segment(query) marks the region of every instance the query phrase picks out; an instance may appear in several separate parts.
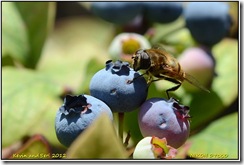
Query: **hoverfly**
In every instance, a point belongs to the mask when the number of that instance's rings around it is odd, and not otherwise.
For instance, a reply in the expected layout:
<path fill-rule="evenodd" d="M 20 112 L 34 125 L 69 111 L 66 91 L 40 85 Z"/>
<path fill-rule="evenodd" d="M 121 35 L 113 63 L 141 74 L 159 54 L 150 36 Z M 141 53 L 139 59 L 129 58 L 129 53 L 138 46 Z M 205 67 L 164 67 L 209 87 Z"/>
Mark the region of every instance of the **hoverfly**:
<path fill-rule="evenodd" d="M 211 92 L 203 86 L 192 76 L 184 72 L 177 60 L 171 54 L 167 52 L 159 45 L 155 45 L 150 49 L 138 49 L 132 57 L 133 60 L 132 65 L 134 70 L 137 71 L 141 69 L 145 70 L 147 71 L 138 77 L 140 77 L 146 74 L 149 76 L 147 82 L 149 86 L 152 82 L 154 82 L 160 80 L 166 80 L 174 83 L 178 85 L 166 90 L 167 97 L 169 98 L 169 94 L 168 92 L 177 90 L 180 87 L 184 80 L 188 81 L 191 84 L 207 92 Z M 154 80 L 153 80 L 153 77 L 159 78 Z M 132 81 L 137 78 L 137 77 L 132 80 Z"/>

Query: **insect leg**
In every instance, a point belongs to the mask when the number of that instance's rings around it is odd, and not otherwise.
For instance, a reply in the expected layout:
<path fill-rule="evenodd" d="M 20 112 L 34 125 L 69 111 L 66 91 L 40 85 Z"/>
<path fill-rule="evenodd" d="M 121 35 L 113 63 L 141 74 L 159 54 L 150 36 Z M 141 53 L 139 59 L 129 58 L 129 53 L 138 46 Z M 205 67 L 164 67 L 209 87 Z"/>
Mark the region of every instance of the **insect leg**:
<path fill-rule="evenodd" d="M 128 80 L 127 83 L 129 84 L 134 83 L 132 82 L 139 78 L 145 75 L 146 74 L 148 74 L 146 72 L 142 74 L 132 79 L 133 80 Z"/>
<path fill-rule="evenodd" d="M 169 98 L 169 92 L 171 91 L 175 91 L 176 90 L 181 86 L 182 82 L 178 80 L 166 77 L 164 77 L 164 79 L 174 83 L 177 84 L 178 84 L 178 85 L 166 90 L 166 93 L 169 100 L 170 96 Z"/>
<path fill-rule="evenodd" d="M 170 91 L 174 91 L 178 89 L 181 85 L 182 84 L 179 84 L 176 86 L 166 90 L 166 92 L 168 99 L 170 98 L 169 95 L 168 91 L 169 92 Z"/>
<path fill-rule="evenodd" d="M 152 75 L 151 78 L 150 76 L 147 82 L 148 86 L 150 86 L 150 84 L 157 81 L 162 80 L 162 78 L 156 79 L 153 80 L 152 77 L 153 79 Z"/>

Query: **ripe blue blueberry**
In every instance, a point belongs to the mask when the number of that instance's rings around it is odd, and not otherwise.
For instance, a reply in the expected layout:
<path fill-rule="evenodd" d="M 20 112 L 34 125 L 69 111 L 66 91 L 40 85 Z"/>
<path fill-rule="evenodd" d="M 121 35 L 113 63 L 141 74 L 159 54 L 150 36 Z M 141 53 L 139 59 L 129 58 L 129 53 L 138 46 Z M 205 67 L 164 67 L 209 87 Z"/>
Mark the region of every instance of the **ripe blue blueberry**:
<path fill-rule="evenodd" d="M 141 3 L 135 2 L 93 2 L 91 5 L 91 11 L 96 15 L 107 21 L 118 24 L 125 24 L 132 20 L 142 11 L 142 7 Z"/>
<path fill-rule="evenodd" d="M 147 96 L 147 85 L 146 81 L 144 77 L 136 78 L 132 83 L 128 83 L 136 77 L 140 76 L 140 74 L 129 67 L 129 63 L 120 61 L 119 60 L 113 63 L 112 60 L 106 61 L 106 68 L 99 71 L 92 77 L 90 84 L 90 94 L 95 97 L 105 102 L 110 108 L 114 112 L 127 112 L 132 111 L 139 107 L 145 100 Z"/>
<path fill-rule="evenodd" d="M 189 135 L 190 129 L 190 124 L 188 120 L 190 116 L 189 115 L 189 108 L 185 106 L 181 105 L 175 100 L 171 98 L 169 101 L 159 98 L 151 98 L 143 103 L 140 109 L 138 116 L 139 127 L 141 132 L 144 137 L 151 136 L 155 136 L 159 138 L 166 138 L 168 144 L 174 148 L 178 148 L 185 143 Z"/>
<path fill-rule="evenodd" d="M 182 7 L 182 3 L 180 2 L 143 2 L 144 10 L 144 14 L 147 20 L 149 20 L 152 22 L 167 23 L 172 22 L 178 18 L 182 13 L 183 8 Z"/>
<path fill-rule="evenodd" d="M 196 41 L 202 44 L 208 45 L 211 46 L 217 43 L 226 36 L 231 26 L 231 18 L 229 14 L 229 7 L 227 3 L 223 2 L 189 2 L 185 9 L 184 14 L 185 19 L 187 28 L 190 30 L 191 34 Z"/>
<path fill-rule="evenodd" d="M 105 103 L 98 99 L 92 96 L 87 95 L 83 95 L 75 96 L 67 95 L 64 100 L 64 104 L 60 107 L 56 115 L 55 124 L 55 128 L 57 137 L 61 144 L 62 144 L 67 147 L 75 140 L 77 136 L 81 133 L 102 113 L 107 113 L 107 114 L 112 121 L 113 117 L 112 113 L 110 109 Z"/>

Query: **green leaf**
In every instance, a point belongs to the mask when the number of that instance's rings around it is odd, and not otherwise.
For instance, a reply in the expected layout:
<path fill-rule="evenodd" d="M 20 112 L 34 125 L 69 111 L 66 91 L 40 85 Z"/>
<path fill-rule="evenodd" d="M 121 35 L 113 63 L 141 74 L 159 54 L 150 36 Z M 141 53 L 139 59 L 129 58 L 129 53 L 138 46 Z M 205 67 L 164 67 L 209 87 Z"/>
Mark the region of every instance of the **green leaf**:
<path fill-rule="evenodd" d="M 97 69 L 101 69 L 105 67 L 105 63 L 109 58 L 107 50 L 109 42 L 111 38 L 111 33 L 112 29 L 111 25 L 104 22 L 98 19 L 83 17 L 71 17 L 73 18 L 61 20 L 58 27 L 51 35 L 45 46 L 45 50 L 38 66 L 38 70 L 43 73 L 49 76 L 52 76 L 55 81 L 63 86 L 67 86 L 77 92 L 77 90 L 83 92 L 87 89 L 87 80 L 93 75 L 94 75 Z M 96 63 L 90 63 L 90 59 L 96 59 Z M 100 64 L 103 64 L 103 67 L 99 68 Z M 88 64 L 90 68 L 88 70 Z M 89 29 L 89 32 L 86 31 Z"/>
<path fill-rule="evenodd" d="M 192 136 L 189 140 L 192 144 L 188 154 L 191 157 L 203 159 L 237 159 L 238 157 L 238 144 L 238 113 L 234 113 L 227 116 L 221 118 L 217 120 L 212 123 L 204 130 L 198 134 L 194 136 Z"/>
<path fill-rule="evenodd" d="M 53 2 L 3 2 L 2 5 L 3 13 L 2 11 L 3 17 L 3 30 L 2 28 L 3 40 L 2 39 L 3 46 L 2 51 L 4 56 L 8 55 L 25 66 L 31 68 L 35 68 L 36 65 L 41 55 L 44 43 L 49 31 L 50 31 L 54 21 L 55 3 Z M 35 14 L 29 14 L 33 12 Z"/>
<path fill-rule="evenodd" d="M 14 3 L 12 2 L 3 2 L 2 5 L 2 56 L 4 57 L 8 55 L 20 62 L 22 63 L 26 63 L 27 55 L 29 54 L 30 48 L 28 41 L 28 33 L 24 23 Z M 3 64 L 7 64 L 4 62 L 3 60 Z"/>
<path fill-rule="evenodd" d="M 48 141 L 51 136 L 56 138 L 54 127 L 54 122 L 56 113 L 60 105 L 62 104 L 60 99 L 58 99 L 59 94 L 62 92 L 62 88 L 51 80 L 51 78 L 41 74 L 37 74 L 37 73 L 31 70 L 23 69 L 17 69 L 8 67 L 4 67 L 2 71 L 2 125 L 2 143 L 3 147 L 7 146 L 19 140 L 26 135 L 30 134 L 35 132 L 35 127 L 43 126 L 42 132 L 38 132 L 38 133 L 47 135 Z"/>
<path fill-rule="evenodd" d="M 44 159 L 50 159 L 51 157 L 51 150 L 47 140 L 42 136 L 40 135 L 35 135 L 28 139 L 28 140 L 16 153 L 12 154 L 11 159 L 39 159 L 37 160 Z"/>
<path fill-rule="evenodd" d="M 120 159 L 124 159 L 128 157 L 122 143 L 115 132 L 114 127 L 113 129 L 113 124 L 106 114 L 102 114 L 99 118 L 94 121 L 92 125 L 91 125 L 81 134 L 77 137 L 77 138 L 71 145 L 67 152 L 67 158 L 70 159 Z"/>
<path fill-rule="evenodd" d="M 37 124 L 34 124 L 30 130 L 28 132 L 29 136 L 30 135 L 40 134 L 46 137 L 50 144 L 55 145 L 53 146 L 64 148 L 62 144 L 58 141 L 55 130 L 55 126 L 54 126 L 56 114 L 59 108 L 63 103 L 60 99 L 56 99 L 59 98 L 56 96 L 55 98 L 48 96 L 50 100 L 53 102 L 48 104 L 48 108 L 46 108 L 45 113 L 43 113 Z M 46 95 L 45 97 L 47 97 Z"/>
<path fill-rule="evenodd" d="M 12 57 L 11 59 L 11 56 L 5 55 L 3 55 L 1 61 L 2 59 L 2 67 L 5 66 L 14 66 L 14 62 Z"/>
<path fill-rule="evenodd" d="M 192 118 L 191 121 L 191 128 L 192 132 L 193 132 L 200 127 L 206 126 L 206 124 L 207 124 L 212 120 L 220 113 L 224 110 L 223 107 L 223 103 L 222 101 L 216 93 L 214 92 L 208 93 L 203 91 L 199 93 L 195 93 L 191 95 L 192 99 L 189 105 L 188 105 L 190 108 L 190 114 Z"/>
<path fill-rule="evenodd" d="M 86 77 L 81 84 L 83 84 L 79 87 L 82 88 L 77 91 L 89 91 L 89 85 L 91 80 L 95 73 L 104 68 L 105 68 L 105 62 L 103 63 L 96 58 L 94 57 L 90 59 L 87 64 L 86 67 L 85 72 L 86 70 Z"/>
<path fill-rule="evenodd" d="M 216 70 L 217 76 L 214 81 L 212 85 L 212 90 L 216 92 L 221 99 L 223 103 L 225 106 L 229 106 L 237 97 L 238 93 L 238 41 L 233 39 L 224 39 L 219 43 L 215 46 L 213 48 L 213 53 L 216 59 Z"/>
<path fill-rule="evenodd" d="M 24 64 L 27 67 L 31 68 L 35 68 L 39 59 L 41 55 L 43 46 L 47 36 L 49 32 L 53 26 L 55 13 L 55 3 L 53 2 L 15 2 L 15 4 L 24 22 L 27 32 L 28 37 L 27 38 L 30 49 L 30 52 L 29 52 Z M 14 32 L 19 34 L 19 31 Z M 34 13 L 32 14 L 29 13 Z"/>

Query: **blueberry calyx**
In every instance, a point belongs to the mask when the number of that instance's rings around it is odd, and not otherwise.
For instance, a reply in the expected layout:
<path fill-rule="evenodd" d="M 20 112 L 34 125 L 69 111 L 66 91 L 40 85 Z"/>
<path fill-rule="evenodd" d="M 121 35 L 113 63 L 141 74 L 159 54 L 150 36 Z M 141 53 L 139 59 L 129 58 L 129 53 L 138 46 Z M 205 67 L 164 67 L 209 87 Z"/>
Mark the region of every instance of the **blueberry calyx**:
<path fill-rule="evenodd" d="M 106 71 L 111 71 L 111 73 L 116 74 L 118 74 L 129 75 L 130 67 L 128 62 L 123 62 L 119 60 L 118 60 L 114 62 L 112 60 L 108 60 L 106 63 Z"/>
<path fill-rule="evenodd" d="M 173 98 L 171 98 L 167 101 L 170 103 L 174 103 L 172 105 L 175 112 L 176 112 L 177 116 L 178 117 L 182 118 L 186 118 L 187 119 L 192 117 L 189 115 L 189 111 L 190 111 L 188 106 L 186 106 L 179 104 L 179 101 Z"/>
<path fill-rule="evenodd" d="M 91 104 L 87 103 L 87 98 L 83 95 L 76 96 L 66 95 L 64 99 L 64 103 L 63 106 L 61 106 L 59 110 L 60 110 L 60 112 L 66 115 L 69 115 L 71 113 L 85 113 L 91 106 Z"/>

